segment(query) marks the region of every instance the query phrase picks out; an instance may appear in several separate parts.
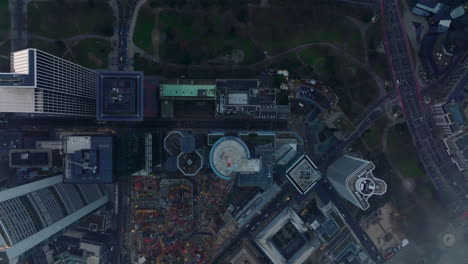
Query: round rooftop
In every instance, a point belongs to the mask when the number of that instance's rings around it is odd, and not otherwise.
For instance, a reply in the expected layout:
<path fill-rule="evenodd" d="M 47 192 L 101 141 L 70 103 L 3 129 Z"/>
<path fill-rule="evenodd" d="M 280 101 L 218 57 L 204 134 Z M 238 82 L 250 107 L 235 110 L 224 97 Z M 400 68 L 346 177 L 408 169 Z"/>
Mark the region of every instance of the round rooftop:
<path fill-rule="evenodd" d="M 355 184 L 356 191 L 357 190 L 364 195 L 372 195 L 374 192 L 376 187 L 375 186 L 375 182 L 368 178 L 358 178 Z"/>
<path fill-rule="evenodd" d="M 248 148 L 242 140 L 236 137 L 226 136 L 216 141 L 211 150 L 209 158 L 211 168 L 215 174 L 219 177 L 227 180 L 231 180 L 230 174 L 234 171 L 241 166 L 244 161 L 250 158 L 250 153 Z"/>

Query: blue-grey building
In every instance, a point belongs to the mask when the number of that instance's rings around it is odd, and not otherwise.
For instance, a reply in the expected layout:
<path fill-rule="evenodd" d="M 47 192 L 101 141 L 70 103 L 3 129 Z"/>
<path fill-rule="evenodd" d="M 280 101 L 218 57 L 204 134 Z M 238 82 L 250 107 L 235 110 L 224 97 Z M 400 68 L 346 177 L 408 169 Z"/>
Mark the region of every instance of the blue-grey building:
<path fill-rule="evenodd" d="M 387 191 L 387 186 L 384 181 L 373 176 L 372 171 L 376 168 L 372 162 L 349 155 L 344 155 L 332 163 L 327 170 L 327 177 L 332 186 L 333 186 L 340 196 L 352 203 L 364 211 L 370 207 L 368 199 L 374 195 L 382 195 Z"/>
<path fill-rule="evenodd" d="M 96 95 L 97 110 L 96 117 L 98 121 L 142 121 L 144 113 L 144 102 L 143 79 L 143 72 L 124 72 L 100 71 L 97 84 Z"/>
<path fill-rule="evenodd" d="M 81 136 L 65 136 L 63 139 L 63 148 L 64 158 L 63 162 L 64 172 L 64 183 L 112 183 L 114 178 L 113 161 L 114 144 L 113 137 L 109 135 Z"/>
<path fill-rule="evenodd" d="M 107 203 L 109 199 L 100 188 L 99 185 L 63 184 L 62 175 L 59 175 L 8 189 L 0 192 L 0 264 L 12 264 L 21 263 L 23 259 L 35 252 L 51 238 L 58 235 L 81 219 L 98 209 Z"/>

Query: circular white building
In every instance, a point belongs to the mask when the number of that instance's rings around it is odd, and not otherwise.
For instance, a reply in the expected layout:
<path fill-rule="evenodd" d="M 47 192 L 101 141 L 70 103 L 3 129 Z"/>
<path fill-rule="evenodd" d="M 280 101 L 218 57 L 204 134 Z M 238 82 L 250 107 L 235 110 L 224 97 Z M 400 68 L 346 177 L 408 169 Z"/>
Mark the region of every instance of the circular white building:
<path fill-rule="evenodd" d="M 209 159 L 210 165 L 214 173 L 219 177 L 226 180 L 231 180 L 231 173 L 254 173 L 259 172 L 261 168 L 260 159 L 251 159 L 249 150 L 246 144 L 239 138 L 230 136 L 226 136 L 215 142 L 210 152 Z"/>

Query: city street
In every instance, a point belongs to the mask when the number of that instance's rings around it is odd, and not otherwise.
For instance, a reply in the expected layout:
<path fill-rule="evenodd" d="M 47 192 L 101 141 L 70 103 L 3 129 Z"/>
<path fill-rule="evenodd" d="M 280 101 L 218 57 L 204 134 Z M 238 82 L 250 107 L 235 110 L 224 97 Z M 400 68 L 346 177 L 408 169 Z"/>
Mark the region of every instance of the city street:
<path fill-rule="evenodd" d="M 435 146 L 430 127 L 427 120 L 423 106 L 418 83 L 415 77 L 413 61 L 405 31 L 401 24 L 401 20 L 397 3 L 393 0 L 381 0 L 381 14 L 385 21 L 385 44 L 390 64 L 391 64 L 393 75 L 393 81 L 400 99 L 401 106 L 409 128 L 413 141 L 419 152 L 420 159 L 427 173 L 431 178 L 433 185 L 447 204 L 449 209 L 456 215 L 462 214 L 468 207 L 468 200 L 465 196 L 468 190 L 466 182 L 459 172 L 452 169 L 453 165 L 446 152 L 441 152 Z"/>

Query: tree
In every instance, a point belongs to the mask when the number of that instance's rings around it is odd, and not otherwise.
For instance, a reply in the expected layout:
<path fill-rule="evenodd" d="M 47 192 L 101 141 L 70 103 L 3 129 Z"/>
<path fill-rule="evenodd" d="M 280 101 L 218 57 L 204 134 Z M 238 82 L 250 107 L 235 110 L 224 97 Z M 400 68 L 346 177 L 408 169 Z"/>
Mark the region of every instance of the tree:
<path fill-rule="evenodd" d="M 232 37 L 236 37 L 237 35 L 237 31 L 236 29 L 232 24 L 229 29 L 229 35 Z"/>
<path fill-rule="evenodd" d="M 236 13 L 236 17 L 239 22 L 245 23 L 249 21 L 249 12 L 247 7 L 241 7 Z"/>
<path fill-rule="evenodd" d="M 192 63 L 192 59 L 190 55 L 191 54 L 185 53 L 181 58 L 181 63 L 186 65 L 190 65 Z"/>
<path fill-rule="evenodd" d="M 95 1 L 93 0 L 88 0 L 88 6 L 91 8 L 95 8 Z"/>
<path fill-rule="evenodd" d="M 57 40 L 55 41 L 54 42 L 54 43 L 57 47 L 61 49 L 65 49 L 66 47 L 65 43 L 63 43 L 65 42 L 61 40 Z"/>
<path fill-rule="evenodd" d="M 113 26 L 111 25 L 106 25 L 101 28 L 101 34 L 109 36 L 112 36 L 114 31 Z"/>

